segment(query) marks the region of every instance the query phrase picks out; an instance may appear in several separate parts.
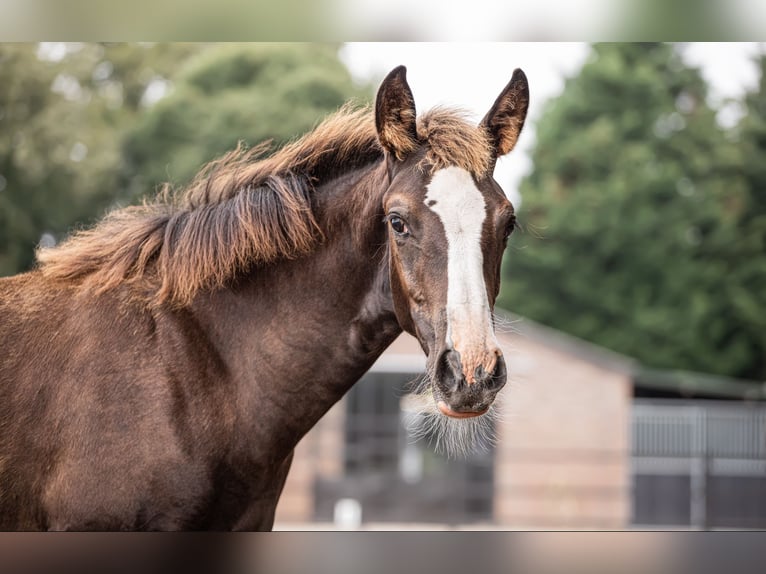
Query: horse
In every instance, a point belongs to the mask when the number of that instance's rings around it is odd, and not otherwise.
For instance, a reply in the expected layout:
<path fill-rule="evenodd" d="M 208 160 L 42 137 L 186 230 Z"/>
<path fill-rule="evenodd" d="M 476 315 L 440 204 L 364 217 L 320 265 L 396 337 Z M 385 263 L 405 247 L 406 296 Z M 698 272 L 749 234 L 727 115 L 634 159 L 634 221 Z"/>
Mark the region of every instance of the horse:
<path fill-rule="evenodd" d="M 345 105 L 304 136 L 267 155 L 265 146 L 239 147 L 206 166 L 184 189 L 164 187 L 153 200 L 113 210 L 90 228 L 77 231 L 56 246 L 38 249 L 35 269 L 0 281 L 0 530 L 270 530 L 296 444 L 353 385 L 403 330 L 416 337 L 427 357 L 426 376 L 419 392 L 443 430 L 485 418 L 506 379 L 505 360 L 495 337 L 492 313 L 499 290 L 501 258 L 516 220 L 513 206 L 493 177 L 496 160 L 513 149 L 524 124 L 530 96 L 526 76 L 519 68 L 478 125 L 457 109 L 440 106 L 418 116 L 404 65 L 386 75 L 371 106 Z"/>

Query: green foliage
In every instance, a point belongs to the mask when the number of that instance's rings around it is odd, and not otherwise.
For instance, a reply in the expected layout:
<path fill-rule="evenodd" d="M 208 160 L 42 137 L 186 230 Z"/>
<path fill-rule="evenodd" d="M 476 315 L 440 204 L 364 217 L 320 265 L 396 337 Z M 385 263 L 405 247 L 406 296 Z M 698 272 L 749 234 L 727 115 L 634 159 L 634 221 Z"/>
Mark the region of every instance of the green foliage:
<path fill-rule="evenodd" d="M 149 83 L 174 69 L 178 60 L 200 48 L 186 45 L 153 45 L 95 44 L 69 45 L 63 53 L 50 58 L 43 47 L 33 44 L 0 44 L 0 275 L 8 275 L 33 267 L 35 247 L 46 232 L 54 238 L 61 237 L 75 225 L 87 224 L 102 214 L 110 204 L 125 197 L 116 185 L 120 163 L 120 134 L 141 110 L 140 100 Z"/>
<path fill-rule="evenodd" d="M 33 249 L 44 233 L 64 232 L 74 221 L 86 219 L 92 212 L 93 206 L 104 206 L 106 198 L 103 190 L 110 183 L 110 167 L 117 163 L 117 151 L 106 132 L 95 127 L 110 121 L 109 100 L 82 80 L 88 67 L 97 59 L 92 50 L 85 50 L 78 55 L 78 64 L 66 72 L 64 62 L 53 63 L 39 60 L 34 45 L 5 45 L 0 46 L 0 159 L 0 173 L 3 188 L 0 192 L 0 274 L 8 274 L 30 267 L 33 262 Z"/>
<path fill-rule="evenodd" d="M 742 155 L 733 170 L 742 179 L 744 194 L 728 205 L 734 219 L 732 226 L 735 230 L 726 255 L 729 277 L 726 283 L 725 297 L 731 302 L 731 312 L 738 336 L 747 344 L 752 366 L 748 374 L 762 380 L 766 379 L 766 146 L 766 55 L 761 55 L 757 62 L 760 72 L 759 89 L 748 95 L 745 101 L 747 113 L 739 127 L 739 147 Z"/>
<path fill-rule="evenodd" d="M 25 145 L 26 133 L 21 129 L 27 126 L 31 129 L 34 119 L 42 114 L 49 99 L 49 86 L 53 78 L 52 70 L 39 64 L 33 54 L 22 45 L 0 47 L 0 85 L 6 86 L 0 93 L 0 183 L 0 275 L 14 272 L 18 266 L 29 266 L 31 253 L 25 252 L 24 243 L 35 243 L 39 237 L 34 228 L 39 226 L 40 199 L 32 194 L 26 181 L 31 175 L 24 177 L 23 168 L 15 157 L 17 149 Z M 37 68 L 38 74 L 15 75 L 33 66 Z M 31 154 L 24 149 L 27 158 Z"/>
<path fill-rule="evenodd" d="M 310 44 L 259 45 L 228 45 L 205 51 L 188 62 L 176 76 L 173 92 L 142 118 L 126 137 L 123 150 L 125 160 L 124 173 L 131 189 L 137 195 L 146 194 L 159 184 L 168 181 L 178 184 L 186 183 L 209 161 L 234 148 L 241 140 L 251 146 L 270 139 L 277 146 L 308 131 L 324 116 L 337 109 L 352 96 L 360 100 L 369 98 L 369 89 L 355 88 L 349 73 L 337 58 L 335 46 Z"/>
<path fill-rule="evenodd" d="M 763 146 L 743 160 L 741 150 L 716 124 L 714 112 L 705 104 L 706 86 L 696 70 L 685 67 L 673 47 L 662 44 L 595 45 L 591 57 L 578 76 L 568 81 L 561 97 L 550 102 L 539 124 L 533 173 L 522 182 L 521 233 L 515 234 L 504 265 L 505 280 L 500 305 L 547 324 L 634 357 L 653 367 L 687 369 L 741 377 L 766 378 L 762 287 L 766 252 L 763 248 L 763 228 L 754 229 L 748 242 L 741 235 L 744 214 L 762 223 L 765 210 L 750 199 L 755 188 L 763 202 L 763 182 L 755 186 L 743 180 L 738 171 L 744 162 L 762 173 Z"/>
<path fill-rule="evenodd" d="M 369 98 L 370 88 L 356 87 L 337 57 L 337 45 L 77 44 L 53 47 L 33 44 L 0 44 L 0 277 L 31 268 L 34 264 L 34 249 L 46 232 L 58 240 L 75 226 L 86 225 L 103 215 L 110 206 L 135 201 L 138 196 L 151 194 L 156 185 L 169 179 L 179 184 L 188 180 L 206 163 L 235 146 L 240 139 L 252 144 L 271 138 L 279 144 L 308 130 L 323 116 L 340 106 L 349 97 Z M 149 96 L 166 86 L 171 93 L 155 104 Z"/>

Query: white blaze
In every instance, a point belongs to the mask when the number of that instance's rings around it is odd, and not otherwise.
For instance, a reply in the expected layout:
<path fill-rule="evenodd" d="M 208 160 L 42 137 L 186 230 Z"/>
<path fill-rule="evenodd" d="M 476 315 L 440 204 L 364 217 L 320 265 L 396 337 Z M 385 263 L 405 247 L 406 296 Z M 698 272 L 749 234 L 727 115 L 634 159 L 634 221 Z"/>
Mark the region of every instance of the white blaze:
<path fill-rule="evenodd" d="M 466 361 L 475 365 L 483 362 L 485 352 L 497 346 L 491 327 L 490 313 L 483 271 L 483 256 L 481 248 L 482 229 L 486 214 L 484 198 L 467 170 L 452 166 L 436 171 L 427 189 L 425 204 L 438 215 L 444 228 L 448 244 L 447 343 L 461 353 L 464 367 L 468 367 Z"/>

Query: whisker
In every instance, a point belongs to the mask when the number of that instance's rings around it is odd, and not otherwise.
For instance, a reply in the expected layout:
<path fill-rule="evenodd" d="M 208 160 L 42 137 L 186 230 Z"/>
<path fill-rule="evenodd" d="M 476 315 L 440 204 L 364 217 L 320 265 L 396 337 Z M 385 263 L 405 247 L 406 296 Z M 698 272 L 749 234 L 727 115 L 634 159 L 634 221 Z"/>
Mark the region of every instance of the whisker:
<path fill-rule="evenodd" d="M 515 325 L 522 322 L 522 318 L 515 319 L 511 319 L 506 316 L 493 312 L 492 315 L 492 319 L 495 331 L 502 333 L 519 333 L 520 331 Z"/>
<path fill-rule="evenodd" d="M 499 419 L 499 409 L 494 405 L 482 416 L 464 419 L 457 419 L 445 416 L 439 411 L 431 389 L 431 377 L 426 373 L 412 382 L 413 391 L 402 399 L 403 421 L 412 443 L 424 440 L 438 453 L 444 454 L 449 458 L 461 458 L 478 451 L 486 451 L 496 445 L 495 424 Z"/>

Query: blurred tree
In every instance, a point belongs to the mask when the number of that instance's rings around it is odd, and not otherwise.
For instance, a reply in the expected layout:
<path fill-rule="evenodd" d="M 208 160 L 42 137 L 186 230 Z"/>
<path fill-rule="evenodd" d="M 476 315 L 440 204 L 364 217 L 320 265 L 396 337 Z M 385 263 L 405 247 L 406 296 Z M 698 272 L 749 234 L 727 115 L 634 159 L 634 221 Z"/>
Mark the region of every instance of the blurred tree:
<path fill-rule="evenodd" d="M 252 143 L 271 137 L 280 143 L 311 128 L 321 116 L 341 105 L 350 96 L 369 98 L 370 90 L 354 86 L 347 71 L 337 58 L 336 45 L 97 44 L 0 44 L 0 275 L 8 275 L 33 267 L 35 247 L 47 233 L 47 241 L 59 239 L 75 225 L 89 224 L 116 203 L 125 203 L 152 192 L 153 186 L 169 178 L 178 183 L 186 181 L 208 161 L 235 146 L 240 138 Z"/>
<path fill-rule="evenodd" d="M 735 261 L 742 267 L 735 273 L 750 278 L 758 277 L 766 261 L 762 236 L 755 231 L 746 255 L 739 228 L 749 191 L 735 169 L 741 161 L 740 149 L 726 138 L 705 101 L 707 89 L 697 70 L 686 67 L 673 47 L 665 44 L 598 44 L 579 75 L 568 81 L 562 95 L 549 103 L 538 126 L 532 173 L 521 184 L 523 202 L 518 212 L 523 231 L 514 235 L 504 266 L 505 280 L 500 305 L 601 345 L 635 357 L 653 367 L 688 369 L 741 377 L 763 377 L 763 313 L 754 318 L 756 302 L 745 292 L 754 286 L 733 278 Z M 756 163 L 760 149 L 747 161 Z"/>
<path fill-rule="evenodd" d="M 40 63 L 29 46 L 2 44 L 0 48 L 0 137 L 0 275 L 9 274 L 29 266 L 32 260 L 32 246 L 37 243 L 44 227 L 41 223 L 41 212 L 44 208 L 44 199 L 41 194 L 33 194 L 29 180 L 40 174 L 26 173 L 23 164 L 31 152 L 26 140 L 35 118 L 43 114 L 53 97 L 50 89 L 55 73 L 53 69 Z"/>
<path fill-rule="evenodd" d="M 136 124 L 127 136 L 123 149 L 125 161 L 123 173 L 126 183 L 134 195 L 145 195 L 165 180 L 179 185 L 188 182 L 206 163 L 236 146 L 240 140 L 251 146 L 268 139 L 279 145 L 308 131 L 323 117 L 353 97 L 362 102 L 370 99 L 371 88 L 355 86 L 349 73 L 337 57 L 338 46 L 329 44 L 245 45 L 216 46 L 188 62 L 176 77 L 172 94 L 160 102 Z"/>
<path fill-rule="evenodd" d="M 114 44 L 4 44 L 0 45 L 0 275 L 8 275 L 30 268 L 34 262 L 34 248 L 46 235 L 49 242 L 66 233 L 73 225 L 87 223 L 101 215 L 112 202 L 124 196 L 117 186 L 121 132 L 143 108 L 142 99 L 150 86 L 165 82 L 180 60 L 204 47 L 186 45 Z"/>
<path fill-rule="evenodd" d="M 739 146 L 741 153 L 740 161 L 732 170 L 744 180 L 745 192 L 739 201 L 730 205 L 729 209 L 734 212 L 736 235 L 729 244 L 730 250 L 725 256 L 728 261 L 726 290 L 722 295 L 729 300 L 739 334 L 748 345 L 751 358 L 747 374 L 753 378 L 766 380 L 766 54 L 761 54 L 756 63 L 760 72 L 759 88 L 745 97 L 746 114 L 738 127 Z"/>

